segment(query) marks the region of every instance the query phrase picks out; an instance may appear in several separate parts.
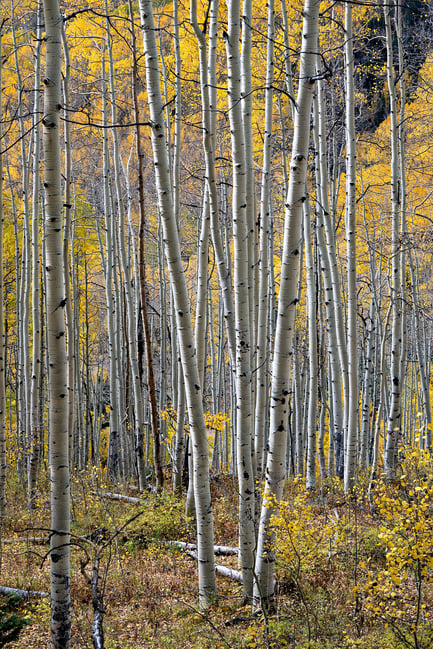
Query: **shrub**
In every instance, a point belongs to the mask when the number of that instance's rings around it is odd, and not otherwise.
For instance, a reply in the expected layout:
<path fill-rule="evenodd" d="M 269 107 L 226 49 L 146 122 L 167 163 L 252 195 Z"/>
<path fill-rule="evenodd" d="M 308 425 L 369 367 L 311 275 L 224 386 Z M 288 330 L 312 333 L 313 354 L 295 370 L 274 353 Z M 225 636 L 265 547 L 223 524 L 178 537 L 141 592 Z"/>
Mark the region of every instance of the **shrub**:
<path fill-rule="evenodd" d="M 22 599 L 16 595 L 12 594 L 3 597 L 0 606 L 0 648 L 11 642 L 15 641 L 18 637 L 23 627 L 29 623 L 29 619 L 21 616 L 16 612 Z"/>
<path fill-rule="evenodd" d="M 433 532 L 432 513 L 433 491 L 432 458 L 429 452 L 416 449 L 405 450 L 401 468 L 401 474 L 396 484 L 392 484 L 382 481 L 378 484 L 374 501 L 382 520 L 378 535 L 384 556 L 384 566 L 380 570 L 374 563 L 368 566 L 363 563 L 359 565 L 365 572 L 365 580 L 362 586 L 356 589 L 356 593 L 362 597 L 365 611 L 373 618 L 379 619 L 392 629 L 398 639 L 412 649 L 427 649 L 432 646 L 433 624 L 428 621 L 426 591 L 433 583 Z"/>

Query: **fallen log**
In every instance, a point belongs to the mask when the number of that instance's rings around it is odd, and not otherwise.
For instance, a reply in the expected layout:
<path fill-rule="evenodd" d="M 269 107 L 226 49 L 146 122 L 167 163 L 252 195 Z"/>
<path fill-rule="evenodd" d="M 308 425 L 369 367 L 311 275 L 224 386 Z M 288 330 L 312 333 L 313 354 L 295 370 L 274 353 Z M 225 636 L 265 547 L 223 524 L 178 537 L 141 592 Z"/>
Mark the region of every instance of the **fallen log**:
<path fill-rule="evenodd" d="M 214 548 L 214 553 L 217 555 L 225 555 L 227 556 L 236 555 L 239 553 L 239 549 L 231 546 L 215 545 Z M 181 549 L 186 550 L 191 550 L 193 551 L 197 549 L 197 545 L 192 543 L 187 543 L 179 541 L 166 541 L 165 543 L 168 545 L 172 545 Z"/>
<path fill-rule="evenodd" d="M 133 504 L 139 504 L 143 502 L 141 498 L 123 495 L 124 494 L 120 494 L 109 492 L 104 492 L 101 492 L 101 495 L 108 498 L 112 500 L 122 501 L 127 502 Z"/>
<path fill-rule="evenodd" d="M 43 544 L 48 544 L 50 540 L 46 537 L 18 537 L 20 538 L 4 539 L 0 542 L 3 544 L 24 543 Z"/>
<path fill-rule="evenodd" d="M 219 564 L 215 564 L 216 573 L 229 578 L 235 581 L 242 583 L 243 579 L 242 578 L 242 573 L 239 571 Z M 190 557 L 198 561 L 198 554 L 194 551 L 188 551 L 187 554 Z"/>
<path fill-rule="evenodd" d="M 47 597 L 50 595 L 48 592 L 27 590 L 20 589 L 0 586 L 0 594 L 8 595 L 13 594 L 24 598 L 28 598 L 33 596 L 38 597 Z"/>

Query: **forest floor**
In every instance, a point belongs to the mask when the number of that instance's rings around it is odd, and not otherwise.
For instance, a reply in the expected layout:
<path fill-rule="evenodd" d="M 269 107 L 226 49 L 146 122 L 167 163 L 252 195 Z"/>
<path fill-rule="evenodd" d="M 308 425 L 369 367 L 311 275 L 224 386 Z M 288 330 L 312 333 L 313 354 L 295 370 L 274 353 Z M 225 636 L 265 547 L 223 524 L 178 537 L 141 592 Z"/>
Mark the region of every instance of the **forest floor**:
<path fill-rule="evenodd" d="M 73 485 L 71 572 L 73 649 L 90 649 L 93 614 L 90 580 L 96 556 L 100 556 L 99 591 L 103 596 L 105 649 L 215 649 L 232 648 L 361 649 L 430 649 L 433 645 L 433 562 L 432 481 L 393 484 L 379 489 L 377 501 L 371 505 L 362 489 L 356 497 L 346 498 L 337 482 L 330 480 L 320 493 L 307 494 L 300 481 L 289 482 L 280 516 L 275 521 L 277 535 L 276 613 L 252 617 L 250 608 L 244 605 L 241 584 L 218 575 L 218 602 L 203 613 L 198 608 L 196 562 L 185 552 L 167 542 L 176 540 L 195 543 L 194 522 L 184 517 L 185 502 L 168 491 L 160 496 L 145 494 L 139 504 L 116 501 L 107 496 L 94 476 L 76 474 Z M 9 517 L 4 533 L 1 586 L 49 592 L 49 560 L 47 540 L 49 527 L 48 481 L 45 477 L 35 510 L 29 512 L 19 484 L 9 484 Z M 212 479 L 216 543 L 231 546 L 237 545 L 237 485 L 233 477 L 218 475 Z M 20 617 L 28 620 L 17 640 L 7 645 L 14 649 L 34 649 L 49 646 L 49 597 L 34 596 L 13 606 Z M 237 569 L 237 557 L 217 557 L 217 562 Z M 416 542 L 410 535 L 416 527 Z M 0 609 L 0 647 L 1 622 L 4 609 Z M 125 488 L 124 493 L 137 494 Z"/>

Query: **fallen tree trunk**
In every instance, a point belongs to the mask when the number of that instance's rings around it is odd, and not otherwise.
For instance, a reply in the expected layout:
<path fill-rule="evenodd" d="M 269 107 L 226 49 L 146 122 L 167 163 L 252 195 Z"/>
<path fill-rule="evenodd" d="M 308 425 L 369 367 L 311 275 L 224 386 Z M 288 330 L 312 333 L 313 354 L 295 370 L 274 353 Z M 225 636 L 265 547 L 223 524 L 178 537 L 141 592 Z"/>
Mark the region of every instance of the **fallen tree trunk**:
<path fill-rule="evenodd" d="M 243 579 L 242 578 L 242 573 L 239 571 L 219 564 L 215 564 L 215 569 L 216 573 L 229 578 L 235 581 L 242 583 Z M 198 561 L 198 554 L 194 551 L 188 551 L 187 554 L 190 557 Z"/>
<path fill-rule="evenodd" d="M 134 504 L 139 504 L 143 502 L 141 498 L 123 495 L 124 494 L 120 494 L 109 492 L 105 492 L 105 491 L 100 494 L 101 495 L 112 500 L 122 501 Z"/>
<path fill-rule="evenodd" d="M 214 553 L 217 555 L 224 555 L 228 556 L 232 555 L 236 555 L 239 553 L 239 549 L 237 547 L 218 545 L 214 545 Z M 196 544 L 183 542 L 179 541 L 164 541 L 168 545 L 172 545 L 181 549 L 186 550 L 191 550 L 193 551 L 197 549 Z"/>
<path fill-rule="evenodd" d="M 49 597 L 49 592 L 26 590 L 20 589 L 0 586 L 0 594 L 8 595 L 12 594 L 16 595 L 20 597 L 27 598 L 35 596 L 36 597 Z"/>
<path fill-rule="evenodd" d="M 49 542 L 49 538 L 45 537 L 22 537 L 18 538 L 6 539 L 1 540 L 2 544 L 24 543 L 43 544 L 48 544 Z"/>

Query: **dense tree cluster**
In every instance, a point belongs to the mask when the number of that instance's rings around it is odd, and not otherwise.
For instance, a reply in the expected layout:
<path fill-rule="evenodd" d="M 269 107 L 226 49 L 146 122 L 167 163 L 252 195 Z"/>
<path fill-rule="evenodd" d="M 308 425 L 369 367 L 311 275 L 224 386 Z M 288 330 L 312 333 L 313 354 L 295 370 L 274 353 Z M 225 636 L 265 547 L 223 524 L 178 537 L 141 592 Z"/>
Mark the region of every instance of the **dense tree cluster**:
<path fill-rule="evenodd" d="M 207 3 L 94 2 L 13 3 L 0 28 L 0 167 L 0 198 L 0 520 L 7 515 L 4 495 L 7 452 L 33 507 L 41 464 L 48 458 L 52 485 L 53 646 L 68 646 L 69 471 L 95 468 L 110 481 L 160 489 L 170 477 L 177 492 L 188 484 L 188 506 L 197 519 L 200 601 L 204 607 L 216 597 L 209 473 L 232 472 L 239 481 L 239 546 L 245 598 L 256 607 L 273 608 L 273 532 L 272 523 L 287 475 L 305 475 L 307 489 L 313 492 L 327 475 L 337 475 L 349 494 L 362 474 L 372 485 L 380 469 L 392 480 L 398 471 L 398 452 L 402 444 L 431 448 L 432 201 L 430 171 L 432 84 L 431 3 L 417 0 L 349 4 L 310 0 L 252 5 L 251 0 Z"/>

